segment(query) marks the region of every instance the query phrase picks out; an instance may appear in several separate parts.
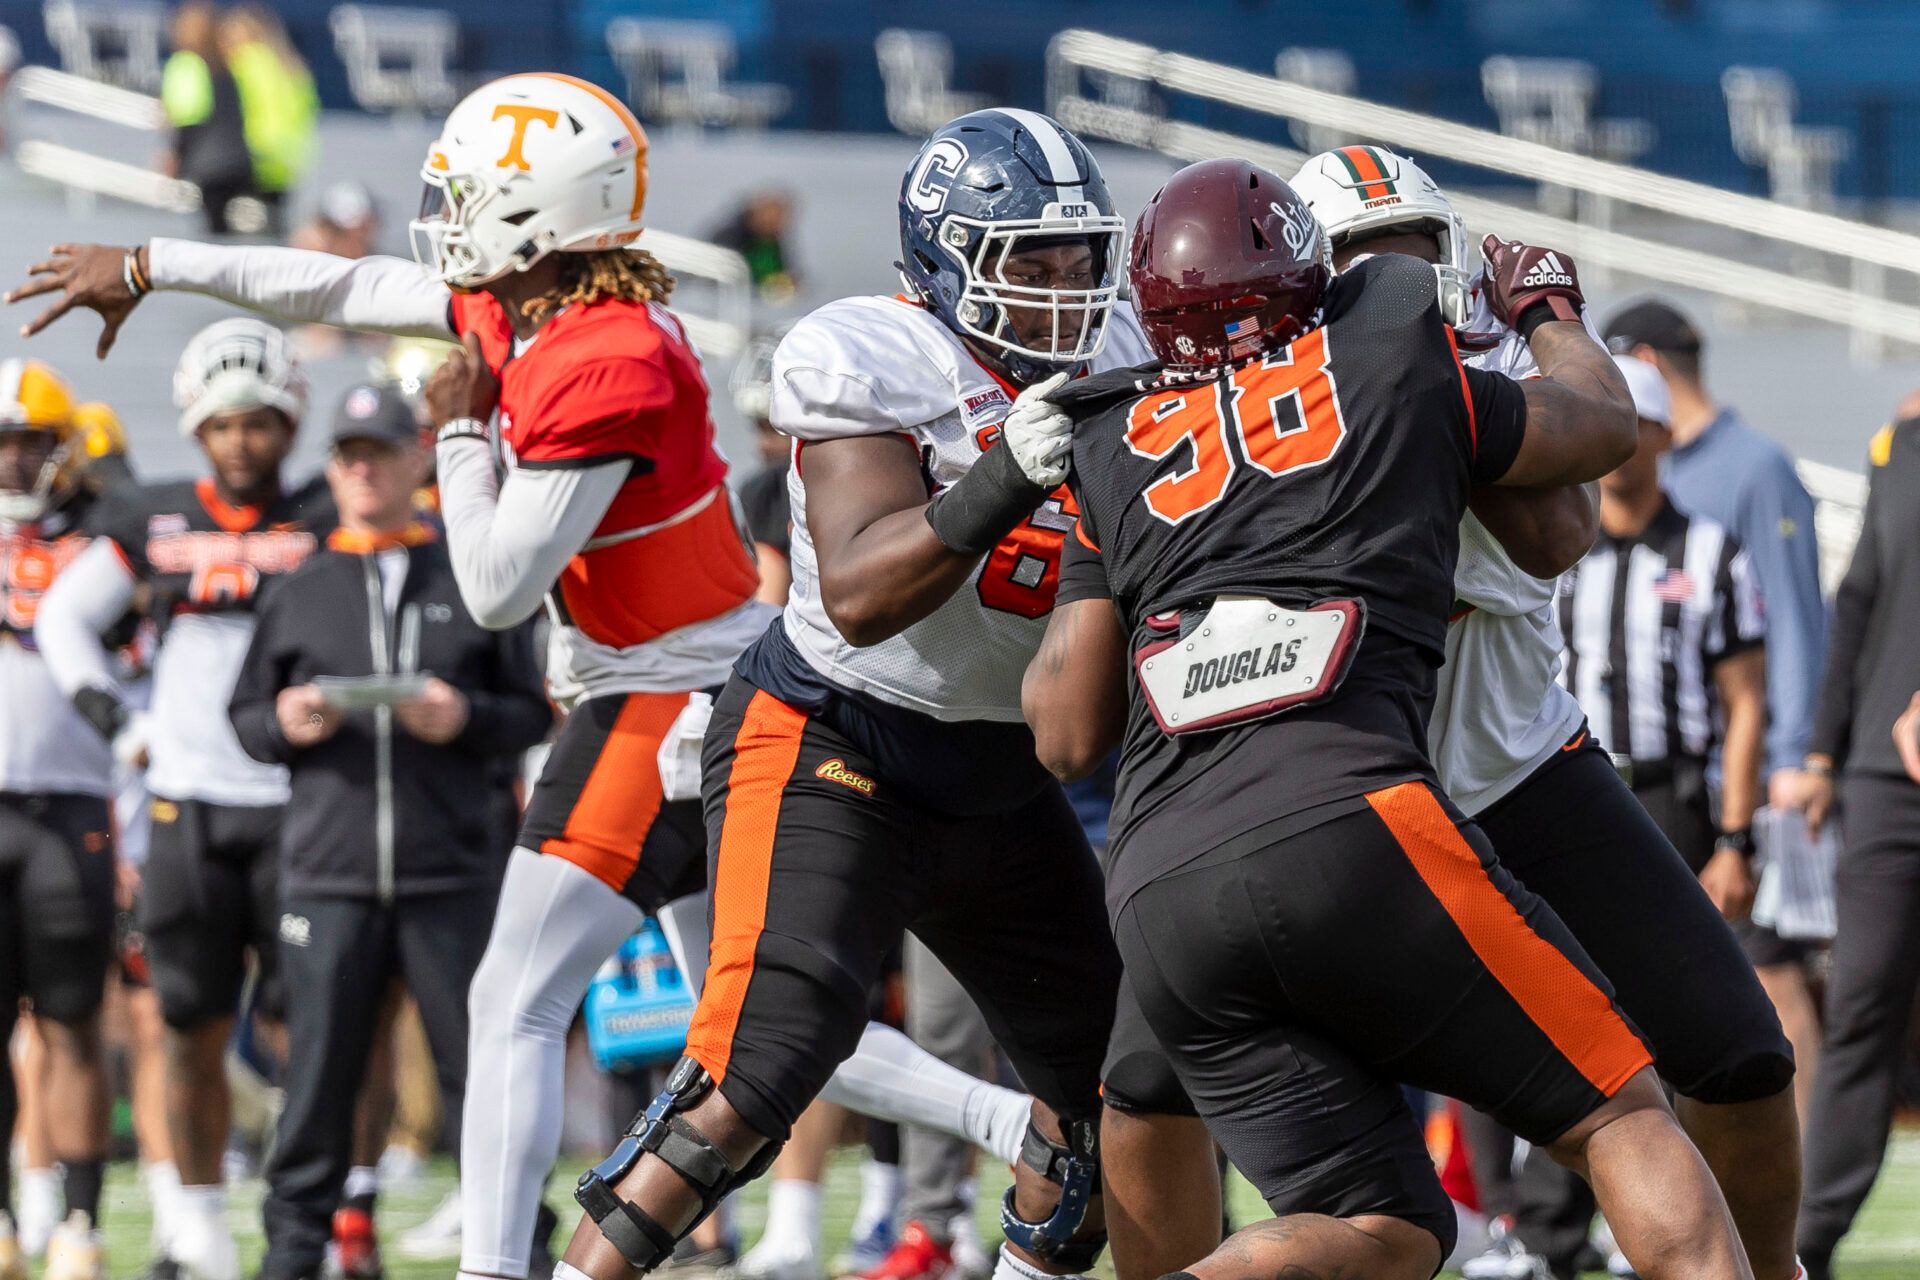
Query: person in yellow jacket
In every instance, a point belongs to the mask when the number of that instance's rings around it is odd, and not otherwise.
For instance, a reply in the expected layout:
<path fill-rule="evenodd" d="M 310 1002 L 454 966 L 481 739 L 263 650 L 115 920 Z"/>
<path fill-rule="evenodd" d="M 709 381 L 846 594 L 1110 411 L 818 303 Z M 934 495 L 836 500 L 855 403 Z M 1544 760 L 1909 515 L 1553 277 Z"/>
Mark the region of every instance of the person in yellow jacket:
<path fill-rule="evenodd" d="M 291 44 L 280 21 L 269 9 L 245 4 L 221 15 L 218 41 L 239 92 L 246 145 L 251 157 L 254 185 L 267 210 L 267 229 L 277 236 L 284 231 L 284 196 L 311 166 L 317 129 L 319 104 L 310 71 Z"/>

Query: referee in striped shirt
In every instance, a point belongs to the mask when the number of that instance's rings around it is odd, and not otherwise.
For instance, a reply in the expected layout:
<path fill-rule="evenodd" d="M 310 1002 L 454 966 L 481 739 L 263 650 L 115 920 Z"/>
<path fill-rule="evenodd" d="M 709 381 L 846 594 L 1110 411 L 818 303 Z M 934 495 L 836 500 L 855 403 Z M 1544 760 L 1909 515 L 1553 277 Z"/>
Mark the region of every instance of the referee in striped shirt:
<path fill-rule="evenodd" d="M 1668 392 L 1653 367 L 1629 357 L 1620 359 L 1640 417 L 1639 449 L 1629 461 L 1600 481 L 1599 536 L 1589 554 L 1561 580 L 1556 608 L 1566 652 L 1561 678 L 1585 710 L 1592 731 L 1728 919 L 1745 918 L 1753 897 L 1750 822 L 1757 800 L 1766 717 L 1762 609 L 1749 558 L 1720 524 L 1679 511 L 1659 484 L 1658 462 L 1669 443 Z M 1754 937 L 1750 924 L 1740 931 L 1755 966 L 1783 961 L 1774 955 L 1780 941 Z M 1723 773 L 1717 816 L 1709 794 L 1706 762 L 1717 746 Z"/>

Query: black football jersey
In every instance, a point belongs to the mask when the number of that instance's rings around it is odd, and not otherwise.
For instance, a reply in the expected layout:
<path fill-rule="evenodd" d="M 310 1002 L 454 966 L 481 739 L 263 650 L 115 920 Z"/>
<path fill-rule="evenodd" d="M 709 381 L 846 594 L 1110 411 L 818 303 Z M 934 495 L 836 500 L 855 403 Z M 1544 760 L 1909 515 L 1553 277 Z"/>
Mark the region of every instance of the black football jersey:
<path fill-rule="evenodd" d="M 1070 485 L 1080 520 L 1063 556 L 1058 603 L 1110 595 L 1138 650 L 1149 642 L 1144 619 L 1165 610 L 1205 606 L 1218 593 L 1248 593 L 1300 610 L 1336 598 L 1361 602 L 1366 631 L 1336 693 L 1266 720 L 1175 737 L 1159 728 L 1135 680 L 1113 822 L 1115 901 L 1155 876 L 1244 832 L 1278 820 L 1313 821 L 1313 813 L 1383 786 L 1433 774 L 1425 752 L 1424 719 L 1443 652 L 1460 523 L 1472 484 L 1497 479 L 1512 464 L 1525 428 L 1525 404 L 1518 383 L 1462 365 L 1438 306 L 1433 270 L 1412 257 L 1382 254 L 1338 277 L 1328 293 L 1323 324 L 1272 356 L 1195 381 L 1140 370 L 1085 379 L 1053 397 L 1077 419 Z"/>
<path fill-rule="evenodd" d="M 91 523 L 94 533 L 113 539 L 136 578 L 147 587 L 146 610 L 163 628 L 184 614 L 250 613 L 264 584 L 274 576 L 291 572 L 319 547 L 336 523 L 332 499 L 323 479 L 317 478 L 260 507 L 236 507 L 223 501 L 210 478 L 125 488 L 100 504 Z"/>
<path fill-rule="evenodd" d="M 162 631 L 153 671 L 148 786 L 157 796 L 232 805 L 269 805 L 285 802 L 285 770 L 253 760 L 239 745 L 227 716 L 227 703 L 252 636 L 255 604 L 267 583 L 296 569 L 319 548 L 335 525 L 334 507 L 323 481 L 315 480 L 258 507 L 235 507 L 223 501 L 210 479 L 151 485 L 117 492 L 103 504 L 95 531 L 113 541 L 142 592 L 145 610 Z"/>

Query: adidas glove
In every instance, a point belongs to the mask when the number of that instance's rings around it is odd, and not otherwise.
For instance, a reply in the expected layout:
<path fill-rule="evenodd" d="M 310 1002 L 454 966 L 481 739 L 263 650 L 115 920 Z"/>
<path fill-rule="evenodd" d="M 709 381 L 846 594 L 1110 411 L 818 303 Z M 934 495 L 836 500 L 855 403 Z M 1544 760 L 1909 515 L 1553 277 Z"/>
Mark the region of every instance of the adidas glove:
<path fill-rule="evenodd" d="M 1488 303 L 1496 318 L 1527 337 L 1539 324 L 1554 320 L 1579 322 L 1583 299 L 1573 258 L 1559 251 L 1527 245 L 1518 241 L 1501 241 L 1490 234 L 1481 245 L 1486 264 L 1484 287 Z"/>

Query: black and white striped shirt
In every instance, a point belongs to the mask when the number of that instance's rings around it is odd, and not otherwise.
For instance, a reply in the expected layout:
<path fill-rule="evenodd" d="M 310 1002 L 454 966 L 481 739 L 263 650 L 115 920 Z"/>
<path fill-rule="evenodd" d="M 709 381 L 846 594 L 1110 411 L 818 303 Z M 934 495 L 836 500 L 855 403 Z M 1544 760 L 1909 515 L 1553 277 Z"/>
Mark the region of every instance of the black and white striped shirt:
<path fill-rule="evenodd" d="M 1637 536 L 1616 539 L 1602 532 L 1588 555 L 1560 581 L 1555 607 L 1566 654 L 1560 680 L 1578 699 L 1600 744 L 1615 755 L 1644 761 L 1707 757 L 1715 735 L 1719 711 L 1711 671 L 1721 659 L 1763 643 L 1763 609 L 1750 559 L 1723 527 L 1706 518 L 1684 514 L 1668 501 Z"/>

